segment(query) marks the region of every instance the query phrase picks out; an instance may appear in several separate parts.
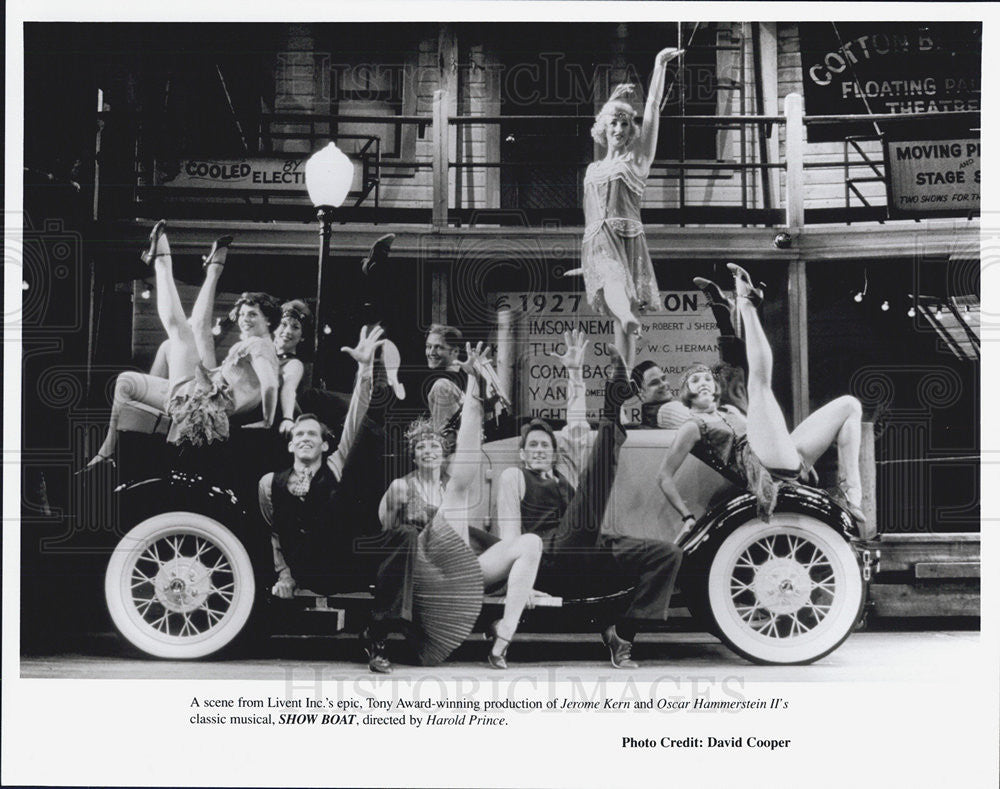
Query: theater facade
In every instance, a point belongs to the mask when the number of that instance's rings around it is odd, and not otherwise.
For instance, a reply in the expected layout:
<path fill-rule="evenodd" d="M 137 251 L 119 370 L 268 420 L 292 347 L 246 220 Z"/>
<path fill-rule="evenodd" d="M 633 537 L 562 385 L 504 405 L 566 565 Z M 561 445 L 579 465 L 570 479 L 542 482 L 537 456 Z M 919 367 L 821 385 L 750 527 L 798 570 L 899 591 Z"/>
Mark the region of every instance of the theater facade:
<path fill-rule="evenodd" d="M 67 417 L 80 420 L 108 408 L 108 383 L 122 367 L 148 368 L 160 338 L 150 276 L 136 260 L 152 222 L 167 217 L 183 297 L 194 297 L 202 255 L 216 236 L 236 235 L 216 314 L 242 290 L 266 290 L 284 298 L 319 296 L 319 356 L 313 362 L 332 386 L 350 374 L 337 353 L 363 316 L 361 258 L 378 237 L 393 232 L 387 322 L 408 363 L 422 364 L 423 330 L 435 321 L 459 326 L 468 337 L 503 343 L 503 366 L 520 413 L 562 420 L 566 401 L 559 370 L 548 358 L 571 327 L 610 340 L 611 321 L 589 309 L 580 279 L 565 275 L 581 260 L 583 172 L 597 153 L 590 131 L 595 112 L 622 80 L 647 85 L 655 53 L 667 45 L 684 47 L 668 76 L 657 155 L 642 202 L 645 231 L 661 291 L 658 307 L 645 315 L 638 358 L 655 358 L 674 381 L 689 363 L 717 355 L 712 316 L 691 277 L 726 278 L 725 262 L 738 262 L 767 284 L 762 319 L 775 350 L 775 392 L 793 423 L 836 395 L 852 393 L 864 403 L 872 513 L 883 533 L 934 548 L 934 562 L 979 562 L 980 136 L 981 25 L 976 23 L 765 23 L 745 22 L 499 23 L 423 22 L 327 24 L 26 24 L 25 202 L 40 264 L 26 267 L 30 288 L 48 288 L 50 307 L 37 315 L 38 349 L 26 355 L 25 380 L 41 376 L 53 364 L 44 342 L 62 336 L 64 351 L 87 372 Z M 320 223 L 305 189 L 305 161 L 331 139 L 352 159 L 355 174 L 347 200 L 332 213 L 329 258 L 319 272 Z M 77 251 L 69 277 L 59 278 L 53 265 L 62 232 Z M 605 366 L 596 354 L 586 370 L 589 397 L 599 392 Z M 897 571 L 913 573 L 915 560 L 901 549 Z M 27 431 L 44 436 L 45 426 L 29 412 Z M 979 594 L 975 576 L 961 594 Z M 944 611 L 939 588 L 931 612 Z"/>

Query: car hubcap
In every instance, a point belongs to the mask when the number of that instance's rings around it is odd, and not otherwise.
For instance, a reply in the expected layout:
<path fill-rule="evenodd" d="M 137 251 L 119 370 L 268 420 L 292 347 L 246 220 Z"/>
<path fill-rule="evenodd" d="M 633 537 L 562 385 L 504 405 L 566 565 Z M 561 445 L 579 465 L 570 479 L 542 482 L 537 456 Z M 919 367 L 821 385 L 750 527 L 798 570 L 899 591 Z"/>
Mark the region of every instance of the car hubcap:
<path fill-rule="evenodd" d="M 835 573 L 829 558 L 817 545 L 797 535 L 781 533 L 763 537 L 750 544 L 737 558 L 732 573 L 730 587 L 731 600 L 738 615 L 746 625 L 759 634 L 771 638 L 787 638 L 808 633 L 822 623 L 832 609 L 835 592 Z"/>

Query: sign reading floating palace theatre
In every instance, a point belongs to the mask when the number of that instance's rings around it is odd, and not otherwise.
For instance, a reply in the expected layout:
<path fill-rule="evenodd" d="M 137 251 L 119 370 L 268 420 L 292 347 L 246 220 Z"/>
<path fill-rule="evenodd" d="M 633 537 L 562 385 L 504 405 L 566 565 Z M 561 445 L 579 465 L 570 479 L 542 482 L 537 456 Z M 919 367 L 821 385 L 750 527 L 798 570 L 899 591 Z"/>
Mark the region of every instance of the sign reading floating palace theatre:
<path fill-rule="evenodd" d="M 910 218 L 939 214 L 953 214 L 971 211 L 978 213 L 980 206 L 980 139 L 957 139 L 955 140 L 905 141 L 886 140 L 885 144 L 889 218 Z"/>
<path fill-rule="evenodd" d="M 982 24 L 977 22 L 877 22 L 798 23 L 806 115 L 893 114 L 926 118 L 940 112 L 979 111 L 981 99 Z M 808 124 L 808 142 L 842 141 L 846 135 L 870 135 L 875 133 L 874 125 L 870 122 L 853 124 Z M 901 123 L 895 121 L 883 125 L 885 129 L 901 130 Z"/>

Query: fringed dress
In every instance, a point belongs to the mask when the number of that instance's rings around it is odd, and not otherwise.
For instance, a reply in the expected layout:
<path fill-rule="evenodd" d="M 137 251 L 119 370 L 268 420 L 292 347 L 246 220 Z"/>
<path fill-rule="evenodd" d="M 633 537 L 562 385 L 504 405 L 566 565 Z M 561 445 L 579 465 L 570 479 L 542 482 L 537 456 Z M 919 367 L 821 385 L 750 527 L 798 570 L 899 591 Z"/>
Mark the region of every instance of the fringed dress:
<path fill-rule="evenodd" d="M 608 310 L 603 292 L 606 285 L 616 282 L 621 283 L 634 308 L 656 305 L 658 298 L 658 286 L 652 265 L 640 215 L 640 207 L 647 174 L 643 172 L 631 152 L 621 158 L 596 160 L 587 169 L 584 181 L 584 205 L 585 227 L 581 253 L 581 261 L 588 300 L 592 307 L 606 314 Z"/>
<path fill-rule="evenodd" d="M 253 359 L 261 359 L 272 367 L 277 378 L 279 364 L 272 340 L 268 337 L 252 336 L 235 343 L 220 366 L 210 370 L 199 363 L 192 377 L 183 380 L 174 385 L 166 410 L 172 421 L 167 440 L 175 445 L 184 443 L 199 446 L 229 439 L 229 417 L 235 411 L 237 402 L 260 402 L 260 384 L 252 365 Z"/>

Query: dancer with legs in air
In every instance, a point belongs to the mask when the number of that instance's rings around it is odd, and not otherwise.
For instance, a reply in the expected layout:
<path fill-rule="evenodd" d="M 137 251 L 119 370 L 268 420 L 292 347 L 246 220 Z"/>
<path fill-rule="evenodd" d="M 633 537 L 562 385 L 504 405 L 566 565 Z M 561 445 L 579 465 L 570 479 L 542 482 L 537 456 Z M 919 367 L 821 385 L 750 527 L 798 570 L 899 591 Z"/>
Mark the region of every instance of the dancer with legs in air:
<path fill-rule="evenodd" d="M 759 516 L 767 521 L 774 510 L 780 482 L 808 478 L 814 464 L 830 446 L 836 444 L 838 455 L 838 485 L 830 494 L 859 524 L 864 522 L 860 473 L 861 403 L 852 396 L 840 396 L 808 416 L 790 434 L 771 387 L 773 355 L 756 310 L 764 296 L 742 267 L 729 263 L 736 285 L 737 307 L 744 326 L 748 368 L 746 417 L 733 406 L 718 407 L 720 387 L 711 369 L 704 365 L 696 365 L 686 371 L 680 383 L 680 397 L 690 407 L 692 419 L 680 427 L 659 474 L 659 483 L 664 495 L 685 520 L 681 537 L 693 527 L 696 521 L 675 485 L 675 475 L 686 456 L 696 448 L 708 455 L 757 497 Z"/>

